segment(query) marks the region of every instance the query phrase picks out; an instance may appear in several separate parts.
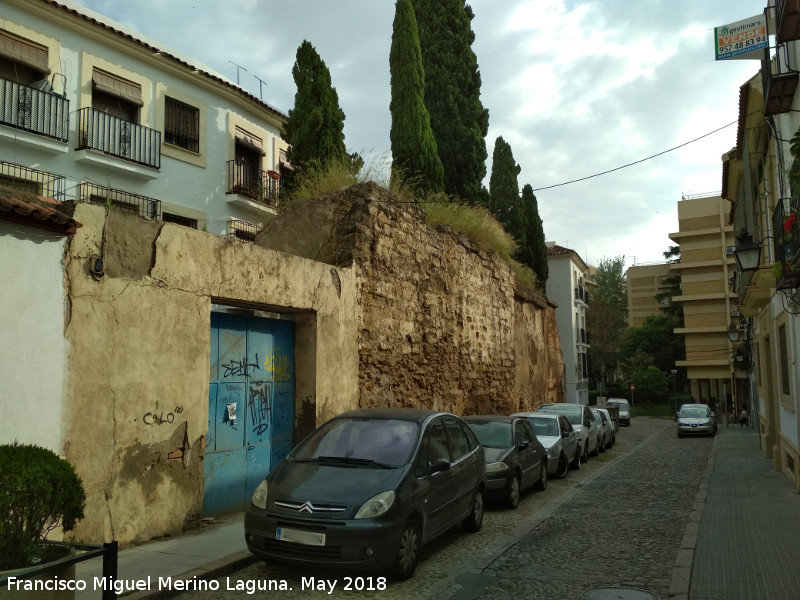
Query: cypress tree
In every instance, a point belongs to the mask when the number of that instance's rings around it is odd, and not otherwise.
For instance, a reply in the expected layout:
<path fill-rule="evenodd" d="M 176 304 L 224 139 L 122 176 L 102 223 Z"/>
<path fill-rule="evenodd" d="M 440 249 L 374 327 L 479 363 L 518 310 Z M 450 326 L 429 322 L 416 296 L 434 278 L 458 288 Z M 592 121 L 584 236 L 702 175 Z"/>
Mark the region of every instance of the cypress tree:
<path fill-rule="evenodd" d="M 315 49 L 308 41 L 304 40 L 298 48 L 292 74 L 297 88 L 294 107 L 289 113 L 282 137 L 290 146 L 287 156 L 290 162 L 297 167 L 312 166 L 324 168 L 333 161 L 345 159 L 346 153 L 343 131 L 345 116 L 338 103 L 338 96 L 332 84 L 329 70 Z"/>
<path fill-rule="evenodd" d="M 538 203 L 530 185 L 526 184 L 523 188 L 521 199 L 521 208 L 524 224 L 524 240 L 520 240 L 520 262 L 529 266 L 536 273 L 540 287 L 544 290 L 549 273 L 546 244 L 543 229 L 543 224 L 538 211 Z"/>
<path fill-rule="evenodd" d="M 480 100 L 481 79 L 477 58 L 471 47 L 475 37 L 470 25 L 475 13 L 463 0 L 413 0 L 417 18 L 425 79 L 425 100 L 438 150 L 444 169 L 445 193 L 471 203 L 485 202 L 485 191 L 482 182 L 486 174 L 487 149 L 485 139 L 488 131 L 489 115 Z"/>
<path fill-rule="evenodd" d="M 495 143 L 492 168 L 490 179 L 489 202 L 489 209 L 492 215 L 502 224 L 506 231 L 519 240 L 523 239 L 523 221 L 519 198 L 517 177 L 521 169 L 515 162 L 510 145 L 502 137 L 498 137 Z"/>
<path fill-rule="evenodd" d="M 424 76 L 415 14 L 410 0 L 397 0 L 390 55 L 391 94 L 390 111 L 392 120 L 390 134 L 391 149 L 393 157 L 392 174 L 401 173 L 412 178 L 420 178 L 419 183 L 423 189 L 434 192 L 443 192 L 443 167 L 438 155 L 436 142 L 430 127 L 430 118 L 424 102 Z"/>

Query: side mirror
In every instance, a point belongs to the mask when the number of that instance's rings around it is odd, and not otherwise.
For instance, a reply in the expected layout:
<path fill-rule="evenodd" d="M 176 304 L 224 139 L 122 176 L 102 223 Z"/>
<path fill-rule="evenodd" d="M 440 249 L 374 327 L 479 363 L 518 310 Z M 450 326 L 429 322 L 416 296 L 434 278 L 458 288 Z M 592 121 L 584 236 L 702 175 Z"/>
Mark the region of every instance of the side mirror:
<path fill-rule="evenodd" d="M 432 463 L 430 467 L 430 474 L 432 475 L 439 472 L 447 471 L 451 468 L 451 463 L 447 459 L 439 458 Z"/>

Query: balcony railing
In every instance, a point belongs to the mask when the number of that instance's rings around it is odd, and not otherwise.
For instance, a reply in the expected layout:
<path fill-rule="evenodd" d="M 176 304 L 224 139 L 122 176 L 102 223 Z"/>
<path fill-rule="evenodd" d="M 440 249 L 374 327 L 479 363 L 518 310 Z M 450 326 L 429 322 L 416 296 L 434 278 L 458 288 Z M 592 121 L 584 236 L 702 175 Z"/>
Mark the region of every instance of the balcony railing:
<path fill-rule="evenodd" d="M 79 200 L 105 206 L 114 209 L 136 213 L 148 218 L 161 221 L 161 202 L 145 196 L 134 194 L 120 190 L 88 183 L 82 183 L 79 187 Z"/>
<path fill-rule="evenodd" d="M 0 161 L 0 185 L 6 186 L 63 202 L 65 198 L 65 177 L 48 172 L 30 168 L 11 163 Z"/>
<path fill-rule="evenodd" d="M 66 142 L 68 138 L 69 124 L 69 101 L 62 96 L 46 91 L 20 84 L 4 79 L 0 79 L 0 123 L 22 130 L 38 134 Z"/>
<path fill-rule="evenodd" d="M 245 163 L 232 160 L 227 162 L 227 194 L 238 194 L 260 203 L 272 207 L 277 206 L 280 189 L 280 179 L 276 172 L 259 170 Z"/>
<path fill-rule="evenodd" d="M 800 286 L 800 200 L 794 198 L 787 209 L 783 200 L 779 202 L 773 214 L 774 247 L 775 263 L 780 264 L 780 274 L 777 278 L 776 289 L 790 289 Z"/>
<path fill-rule="evenodd" d="M 257 235 L 261 228 L 262 227 L 241 220 L 231 219 L 228 223 L 228 236 L 229 238 L 251 243 L 254 243 Z"/>
<path fill-rule="evenodd" d="M 156 169 L 160 169 L 161 132 L 122 119 L 104 112 L 97 111 L 91 108 L 86 108 L 79 111 L 79 141 L 77 149 L 84 149 L 88 148 L 98 150 L 104 153 Z"/>

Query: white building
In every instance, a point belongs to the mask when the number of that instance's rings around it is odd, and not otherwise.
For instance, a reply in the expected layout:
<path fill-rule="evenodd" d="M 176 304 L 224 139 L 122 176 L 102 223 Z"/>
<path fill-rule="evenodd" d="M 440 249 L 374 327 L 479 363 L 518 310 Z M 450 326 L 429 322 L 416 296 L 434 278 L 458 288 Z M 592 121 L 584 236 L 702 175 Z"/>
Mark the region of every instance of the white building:
<path fill-rule="evenodd" d="M 586 314 L 588 303 L 588 293 L 586 287 L 589 274 L 589 268 L 575 251 L 553 244 L 548 244 L 547 253 L 549 274 L 546 284 L 547 297 L 557 304 L 556 316 L 565 369 L 566 400 L 571 403 L 588 404 L 589 399 L 588 390 L 589 365 L 588 360 L 589 341 L 586 326 Z"/>
<path fill-rule="evenodd" d="M 65 1 L 37 0 L 0 0 L 0 182 L 54 199 L 88 201 L 135 212 L 152 219 L 173 222 L 218 234 L 250 239 L 275 209 L 287 145 L 279 136 L 287 116 L 211 70 L 86 8 Z"/>

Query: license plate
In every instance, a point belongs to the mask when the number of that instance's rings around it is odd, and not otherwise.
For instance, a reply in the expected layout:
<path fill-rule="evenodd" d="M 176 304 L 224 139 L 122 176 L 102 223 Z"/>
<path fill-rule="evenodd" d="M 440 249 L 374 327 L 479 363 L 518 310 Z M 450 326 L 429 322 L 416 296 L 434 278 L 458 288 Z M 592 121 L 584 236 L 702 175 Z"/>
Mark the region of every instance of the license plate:
<path fill-rule="evenodd" d="M 325 546 L 326 538 L 326 534 L 314 532 L 298 530 L 284 527 L 276 527 L 276 538 L 277 540 L 315 546 Z"/>

